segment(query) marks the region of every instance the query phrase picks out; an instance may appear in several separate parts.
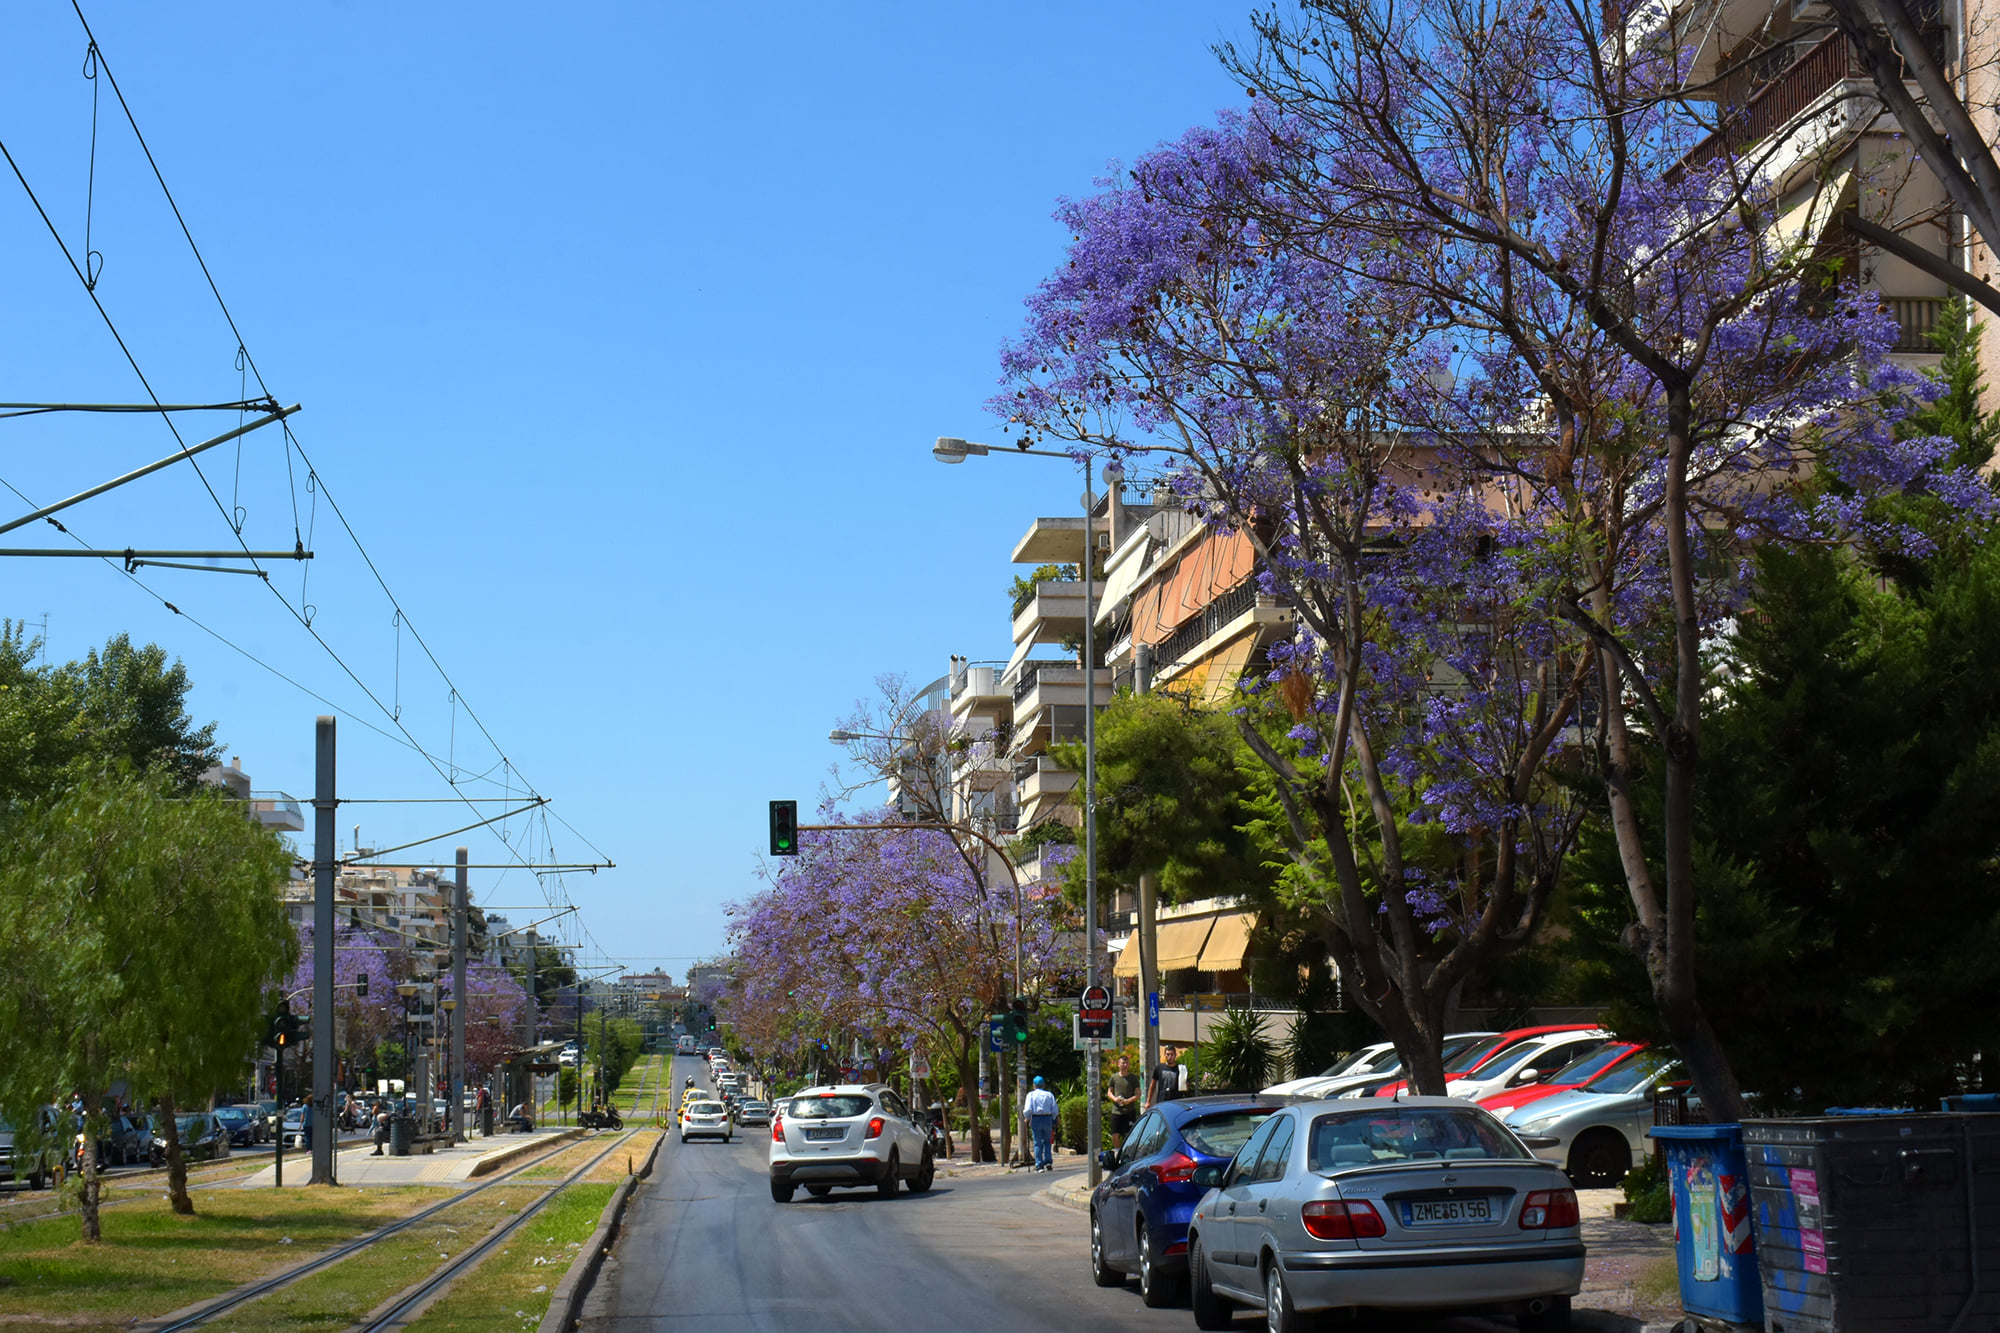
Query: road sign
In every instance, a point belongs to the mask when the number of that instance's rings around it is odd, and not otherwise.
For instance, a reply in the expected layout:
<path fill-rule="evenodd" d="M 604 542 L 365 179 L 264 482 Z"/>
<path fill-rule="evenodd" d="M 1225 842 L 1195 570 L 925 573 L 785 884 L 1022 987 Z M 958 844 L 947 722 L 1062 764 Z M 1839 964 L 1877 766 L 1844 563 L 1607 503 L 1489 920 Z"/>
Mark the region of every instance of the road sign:
<path fill-rule="evenodd" d="M 1108 988 L 1100 985 L 1086 988 L 1082 995 L 1079 1008 L 1079 1033 L 1086 1040 L 1100 1040 L 1112 1038 L 1114 1019 L 1111 994 Z"/>
<path fill-rule="evenodd" d="M 1147 1026 L 1154 1028 L 1159 1027 L 1160 997 L 1159 992 L 1155 991 L 1147 993 Z"/>
<path fill-rule="evenodd" d="M 1195 993 L 1184 996 L 1187 1009 L 1196 1012 L 1224 1012 L 1227 1008 L 1227 996 L 1219 993 Z"/>
<path fill-rule="evenodd" d="M 922 1080 L 931 1078 L 931 1065 L 927 1055 L 920 1053 L 913 1053 L 910 1060 L 910 1073 L 912 1078 Z"/>
<path fill-rule="evenodd" d="M 1006 1023 L 1005 1016 L 997 1016 L 986 1025 L 988 1046 L 990 1050 L 996 1053 L 1003 1052 Z"/>

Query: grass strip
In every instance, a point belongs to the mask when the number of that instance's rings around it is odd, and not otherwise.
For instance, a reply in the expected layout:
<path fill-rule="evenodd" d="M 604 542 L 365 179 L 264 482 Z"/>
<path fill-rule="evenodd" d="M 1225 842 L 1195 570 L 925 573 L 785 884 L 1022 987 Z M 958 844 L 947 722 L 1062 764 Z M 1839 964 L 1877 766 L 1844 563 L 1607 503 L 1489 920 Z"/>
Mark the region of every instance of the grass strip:
<path fill-rule="evenodd" d="M 410 1327 L 414 1333 L 520 1333 L 535 1328 L 547 1311 L 552 1293 L 595 1230 L 615 1185 L 585 1182 L 566 1188 L 502 1247 L 453 1284 L 445 1296 Z"/>
<path fill-rule="evenodd" d="M 614 1151 L 584 1178 L 586 1182 L 606 1182 L 614 1185 L 623 1180 L 626 1175 L 635 1173 L 643 1167 L 656 1142 L 664 1136 L 664 1131 L 642 1130 L 633 1133 L 624 1144 Z"/>
<path fill-rule="evenodd" d="M 173 1215 L 164 1199 L 102 1213 L 103 1243 L 89 1246 L 79 1240 L 79 1221 L 72 1216 L 27 1223 L 0 1234 L 0 1323 L 60 1322 L 68 1332 L 121 1328 L 227 1292 L 449 1196 L 451 1191 L 418 1187 L 220 1191 L 197 1196 L 194 1217 Z"/>
<path fill-rule="evenodd" d="M 546 1161 L 519 1173 L 512 1179 L 525 1180 L 544 1180 L 562 1177 L 582 1166 L 598 1153 L 605 1150 L 608 1141 L 603 1138 L 587 1138 L 557 1153 Z"/>

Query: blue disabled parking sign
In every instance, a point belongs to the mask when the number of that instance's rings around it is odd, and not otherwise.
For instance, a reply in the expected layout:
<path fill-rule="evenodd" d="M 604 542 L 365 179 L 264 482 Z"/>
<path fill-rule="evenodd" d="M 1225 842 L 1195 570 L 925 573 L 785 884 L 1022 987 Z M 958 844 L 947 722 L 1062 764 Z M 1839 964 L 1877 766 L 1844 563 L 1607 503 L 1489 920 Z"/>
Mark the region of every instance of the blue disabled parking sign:
<path fill-rule="evenodd" d="M 1160 994 L 1156 991 L 1147 993 L 1147 1021 L 1149 1027 L 1157 1028 L 1159 1024 Z"/>

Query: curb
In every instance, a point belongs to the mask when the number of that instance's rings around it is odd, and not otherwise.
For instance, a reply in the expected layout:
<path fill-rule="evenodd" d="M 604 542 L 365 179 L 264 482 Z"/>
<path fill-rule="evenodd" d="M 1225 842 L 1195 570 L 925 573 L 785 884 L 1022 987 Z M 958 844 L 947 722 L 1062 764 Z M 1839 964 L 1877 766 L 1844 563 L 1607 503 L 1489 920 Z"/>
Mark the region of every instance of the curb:
<path fill-rule="evenodd" d="M 1078 1211 L 1088 1211 L 1092 1191 L 1086 1173 L 1054 1181 L 1041 1192 L 1049 1201 L 1059 1206 Z"/>
<path fill-rule="evenodd" d="M 574 1326 L 622 1219 L 627 1203 L 640 1181 L 650 1176 L 661 1147 L 667 1140 L 663 1131 L 639 1171 L 622 1182 L 606 1205 L 599 1224 L 551 1295 L 550 1304 L 536 1333 L 563 1333 Z"/>
<path fill-rule="evenodd" d="M 551 1144 L 581 1137 L 584 1131 L 580 1129 L 566 1129 L 552 1136 L 544 1136 L 527 1140 L 513 1146 L 484 1155 L 474 1162 L 466 1177 L 468 1181 L 489 1174 L 517 1158 Z"/>

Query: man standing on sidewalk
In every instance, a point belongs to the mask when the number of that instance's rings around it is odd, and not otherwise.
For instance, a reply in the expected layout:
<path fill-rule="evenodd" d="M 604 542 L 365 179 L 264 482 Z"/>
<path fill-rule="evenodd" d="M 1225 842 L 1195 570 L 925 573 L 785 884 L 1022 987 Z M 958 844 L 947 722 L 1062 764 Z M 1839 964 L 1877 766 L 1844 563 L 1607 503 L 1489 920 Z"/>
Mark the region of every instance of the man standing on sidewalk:
<path fill-rule="evenodd" d="M 1125 1137 L 1133 1127 L 1137 1117 L 1141 1086 L 1138 1078 L 1131 1073 L 1131 1061 L 1129 1055 L 1121 1054 L 1117 1060 L 1117 1070 L 1109 1081 L 1108 1096 L 1112 1104 L 1111 1127 L 1115 1148 L 1122 1147 Z"/>
<path fill-rule="evenodd" d="M 1053 1171 L 1052 1146 L 1054 1126 L 1058 1109 L 1056 1098 L 1046 1087 L 1044 1077 L 1034 1076 L 1033 1087 L 1022 1106 L 1022 1115 L 1031 1128 L 1034 1156 L 1034 1170 L 1048 1172 Z"/>

